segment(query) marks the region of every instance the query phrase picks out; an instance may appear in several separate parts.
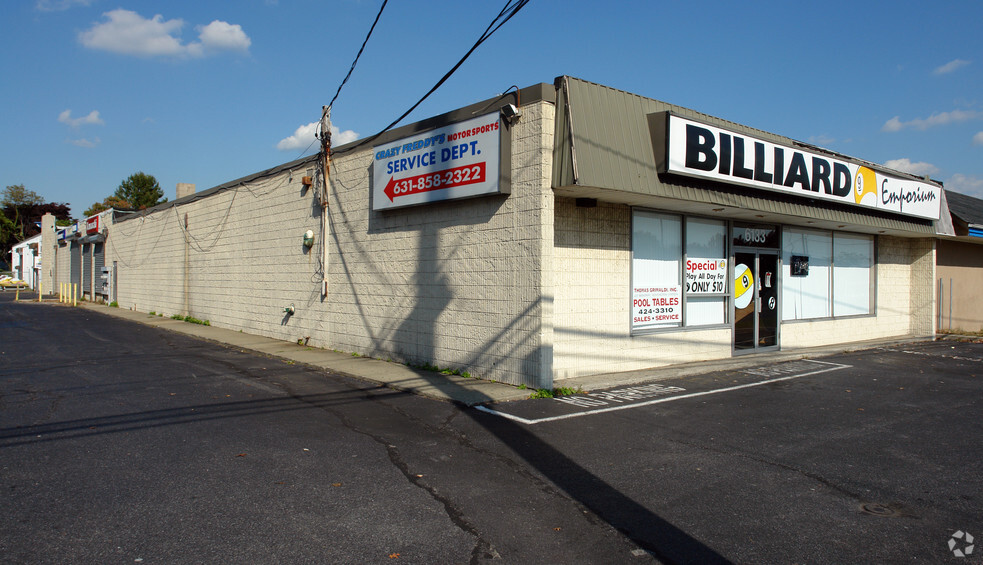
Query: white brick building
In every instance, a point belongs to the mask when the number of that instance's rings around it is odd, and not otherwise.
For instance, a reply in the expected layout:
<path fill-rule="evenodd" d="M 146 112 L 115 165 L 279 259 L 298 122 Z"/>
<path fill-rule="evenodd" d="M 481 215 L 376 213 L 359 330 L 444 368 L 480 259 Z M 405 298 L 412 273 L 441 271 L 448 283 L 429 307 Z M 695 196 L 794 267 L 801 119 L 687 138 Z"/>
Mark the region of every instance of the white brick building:
<path fill-rule="evenodd" d="M 324 208 L 320 156 L 301 159 L 115 221 L 106 235 L 106 264 L 114 264 L 118 306 L 151 313 L 190 315 L 222 327 L 362 355 L 467 372 L 475 376 L 539 388 L 553 386 L 566 377 L 636 369 L 757 352 L 885 337 L 934 335 L 935 226 L 942 194 L 939 184 L 661 102 L 563 76 L 553 85 L 539 84 L 383 134 L 377 138 L 334 148 Z M 516 119 L 498 111 L 509 104 L 521 111 Z M 303 244 L 307 231 L 314 233 L 312 247 Z M 895 198 L 887 189 L 902 186 Z"/>

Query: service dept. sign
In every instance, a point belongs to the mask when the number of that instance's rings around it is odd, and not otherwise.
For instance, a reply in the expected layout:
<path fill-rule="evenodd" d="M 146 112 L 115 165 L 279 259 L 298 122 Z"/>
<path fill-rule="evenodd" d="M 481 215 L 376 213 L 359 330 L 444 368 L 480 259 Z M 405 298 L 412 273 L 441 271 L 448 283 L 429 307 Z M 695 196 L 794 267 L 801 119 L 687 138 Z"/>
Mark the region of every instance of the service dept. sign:
<path fill-rule="evenodd" d="M 828 155 L 780 145 L 669 114 L 666 125 L 667 159 L 660 171 L 793 194 L 935 220 L 940 216 L 941 186 L 886 174 L 858 164 L 834 158 Z"/>
<path fill-rule="evenodd" d="M 502 128 L 500 114 L 495 112 L 374 148 L 373 179 L 373 211 L 488 194 L 508 193 L 508 185 L 501 180 Z"/>

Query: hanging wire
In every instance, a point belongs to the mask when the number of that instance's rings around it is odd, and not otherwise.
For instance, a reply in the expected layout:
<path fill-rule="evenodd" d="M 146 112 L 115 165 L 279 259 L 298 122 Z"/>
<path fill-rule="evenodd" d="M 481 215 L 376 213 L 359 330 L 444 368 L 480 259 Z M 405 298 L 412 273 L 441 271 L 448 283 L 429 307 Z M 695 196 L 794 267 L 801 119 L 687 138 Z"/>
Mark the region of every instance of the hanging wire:
<path fill-rule="evenodd" d="M 492 21 L 474 44 L 454 66 L 421 98 L 395 120 L 379 132 L 343 150 L 345 152 L 351 151 L 371 142 L 393 127 L 404 119 L 450 78 L 453 73 L 466 61 L 475 50 L 525 6 L 530 0 L 508 0 L 500 12 Z"/>
<path fill-rule="evenodd" d="M 331 107 L 338 97 L 342 89 L 349 79 L 357 64 L 361 55 L 379 20 L 387 4 L 388 0 L 384 0 L 354 60 L 353 61 L 349 70 L 345 77 L 339 86 L 335 94 L 327 106 Z"/>

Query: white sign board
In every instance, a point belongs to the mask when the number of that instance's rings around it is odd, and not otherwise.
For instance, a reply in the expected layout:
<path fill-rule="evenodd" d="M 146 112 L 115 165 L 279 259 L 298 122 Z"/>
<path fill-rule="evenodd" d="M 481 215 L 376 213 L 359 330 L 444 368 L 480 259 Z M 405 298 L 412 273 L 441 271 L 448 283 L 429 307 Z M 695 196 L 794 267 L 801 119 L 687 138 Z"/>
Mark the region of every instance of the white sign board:
<path fill-rule="evenodd" d="M 726 293 L 727 289 L 726 279 L 727 271 L 727 263 L 725 259 L 688 258 L 686 262 L 685 283 L 686 291 L 688 296 L 699 295 L 720 295 Z"/>
<path fill-rule="evenodd" d="M 864 166 L 824 154 L 777 144 L 669 114 L 667 128 L 667 172 L 792 194 L 934 220 L 940 218 L 941 186 L 883 173 Z"/>
<path fill-rule="evenodd" d="M 374 148 L 372 210 L 380 210 L 504 192 L 501 181 L 501 142 L 502 128 L 500 114 L 496 112 L 405 138 Z"/>
<path fill-rule="evenodd" d="M 678 325 L 681 323 L 681 288 L 677 285 L 667 287 L 635 287 L 633 291 L 632 330 Z"/>

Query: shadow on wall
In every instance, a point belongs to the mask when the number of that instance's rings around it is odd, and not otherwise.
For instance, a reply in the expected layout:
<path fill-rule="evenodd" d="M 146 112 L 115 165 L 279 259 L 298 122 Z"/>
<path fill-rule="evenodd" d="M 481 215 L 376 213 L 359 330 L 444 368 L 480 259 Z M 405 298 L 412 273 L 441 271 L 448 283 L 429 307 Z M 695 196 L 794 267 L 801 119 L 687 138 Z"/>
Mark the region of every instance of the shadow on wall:
<path fill-rule="evenodd" d="M 552 375 L 539 376 L 541 355 L 550 354 L 538 348 L 541 300 L 538 287 L 525 287 L 538 296 L 525 298 L 517 288 L 491 287 L 502 280 L 489 282 L 481 278 L 492 274 L 514 283 L 515 262 L 523 258 L 512 256 L 511 250 L 523 250 L 521 244 L 513 239 L 508 212 L 502 209 L 508 205 L 506 194 L 375 212 L 368 208 L 334 206 L 330 217 L 336 246 L 351 250 L 338 255 L 338 259 L 358 314 L 346 320 L 348 324 L 361 323 L 355 332 L 338 332 L 366 336 L 372 345 L 364 354 L 394 358 L 407 363 L 449 364 L 440 358 L 449 348 L 467 356 L 461 367 L 441 367 L 482 372 L 532 347 L 519 365 L 528 386 L 550 386 Z M 400 247 L 382 256 L 369 250 L 369 244 L 355 237 L 341 242 L 339 233 L 351 233 L 347 226 L 358 225 L 363 209 L 368 216 L 366 234 L 376 245 L 384 239 Z M 393 318 L 379 323 L 380 298 L 359 285 L 358 280 L 369 280 L 375 289 L 383 288 L 390 306 L 385 315 Z M 468 303 L 479 303 L 483 300 L 495 301 L 496 307 L 515 310 L 504 314 L 466 311 Z M 449 317 L 456 328 L 471 328 L 467 336 L 440 330 Z M 450 272 L 469 261 L 468 253 L 474 253 L 473 272 Z M 465 295 L 469 290 L 495 292 L 495 296 Z M 498 217 L 502 227 L 488 227 Z M 366 171 L 371 191 L 371 165 Z M 498 247 L 497 252 L 488 253 L 486 247 Z M 506 322 L 498 321 L 504 316 L 510 316 Z"/>

